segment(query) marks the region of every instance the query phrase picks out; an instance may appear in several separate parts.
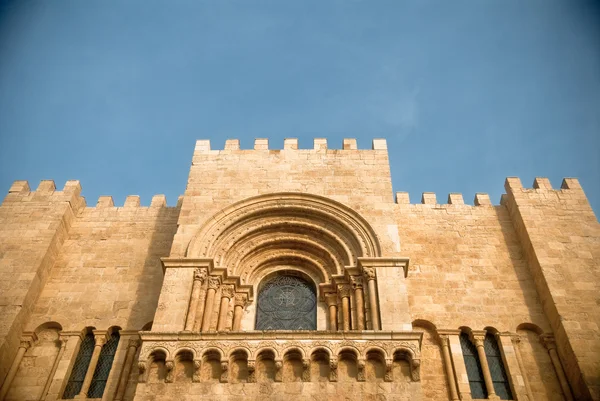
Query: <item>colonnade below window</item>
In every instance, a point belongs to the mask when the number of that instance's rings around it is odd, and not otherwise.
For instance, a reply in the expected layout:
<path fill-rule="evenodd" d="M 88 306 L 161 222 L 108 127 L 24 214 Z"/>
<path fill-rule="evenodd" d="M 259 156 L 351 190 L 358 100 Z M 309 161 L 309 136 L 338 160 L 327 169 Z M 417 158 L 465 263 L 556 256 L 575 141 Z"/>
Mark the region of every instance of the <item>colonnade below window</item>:
<path fill-rule="evenodd" d="M 317 330 L 317 292 L 314 283 L 309 279 L 304 279 L 294 271 L 281 271 L 271 277 L 264 278 L 258 287 L 258 295 L 256 301 L 256 314 L 254 327 L 242 327 L 242 317 L 250 302 L 250 297 L 247 290 L 218 276 L 209 275 L 206 268 L 196 268 L 185 322 L 184 330 L 194 332 L 256 330 Z M 325 287 L 321 296 L 327 306 L 327 327 L 320 328 L 333 331 L 366 330 L 381 330 L 377 295 L 375 272 L 373 268 L 365 267 L 360 274 L 341 276 Z"/>

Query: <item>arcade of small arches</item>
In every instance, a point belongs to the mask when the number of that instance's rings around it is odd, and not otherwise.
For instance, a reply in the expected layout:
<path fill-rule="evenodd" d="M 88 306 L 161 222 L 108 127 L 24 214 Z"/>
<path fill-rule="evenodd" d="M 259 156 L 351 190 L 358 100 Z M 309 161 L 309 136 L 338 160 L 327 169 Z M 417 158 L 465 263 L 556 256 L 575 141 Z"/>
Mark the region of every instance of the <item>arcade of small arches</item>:
<path fill-rule="evenodd" d="M 308 348 L 294 342 L 278 345 L 273 342 L 261 342 L 260 345 L 245 343 L 230 346 L 222 343 L 197 345 L 200 352 L 190 346 L 180 345 L 171 353 L 165 346 L 153 346 L 143 349 L 139 361 L 140 375 L 139 382 L 155 383 L 160 382 L 170 383 L 180 381 L 236 383 L 315 381 L 371 381 L 420 381 L 419 370 L 420 361 L 418 351 L 406 345 L 385 349 L 381 346 L 373 345 L 357 348 L 355 342 L 342 345 L 320 343 Z"/>

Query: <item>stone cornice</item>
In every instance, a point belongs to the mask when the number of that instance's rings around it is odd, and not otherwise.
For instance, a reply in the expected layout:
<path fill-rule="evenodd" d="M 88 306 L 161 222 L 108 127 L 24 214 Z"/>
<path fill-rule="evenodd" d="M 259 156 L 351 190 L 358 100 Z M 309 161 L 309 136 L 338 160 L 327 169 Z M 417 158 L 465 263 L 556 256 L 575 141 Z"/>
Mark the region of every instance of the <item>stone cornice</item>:
<path fill-rule="evenodd" d="M 407 277 L 409 264 L 409 257 L 378 257 L 374 258 L 370 257 L 358 257 L 358 263 L 359 267 L 364 268 L 374 268 L 376 269 L 390 267 L 403 267 L 405 279 Z"/>
<path fill-rule="evenodd" d="M 254 331 L 232 332 L 209 332 L 205 333 L 179 332 L 165 332 L 143 331 L 139 332 L 140 336 L 143 341 L 234 341 L 242 339 L 249 341 L 255 340 L 259 341 L 264 340 L 361 340 L 400 341 L 408 341 L 412 340 L 421 343 L 423 333 L 410 331 L 354 331 L 342 332 L 300 330 L 298 331 Z"/>

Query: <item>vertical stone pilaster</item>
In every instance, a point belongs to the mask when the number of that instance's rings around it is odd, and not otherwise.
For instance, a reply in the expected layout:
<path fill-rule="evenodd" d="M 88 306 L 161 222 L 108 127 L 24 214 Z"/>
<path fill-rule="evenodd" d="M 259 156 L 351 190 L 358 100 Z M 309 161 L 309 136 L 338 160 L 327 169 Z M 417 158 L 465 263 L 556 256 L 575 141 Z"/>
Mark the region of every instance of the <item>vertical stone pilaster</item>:
<path fill-rule="evenodd" d="M 121 401 L 125 392 L 127 387 L 128 381 L 134 361 L 135 355 L 140 344 L 139 339 L 129 339 L 127 348 L 127 352 L 123 368 L 118 385 L 116 394 L 115 401 Z"/>
<path fill-rule="evenodd" d="M 212 318 L 212 313 L 214 306 L 214 301 L 216 292 L 220 285 L 220 277 L 208 277 L 208 288 L 203 317 L 202 326 L 202 332 L 206 332 L 210 330 L 210 326 Z"/>
<path fill-rule="evenodd" d="M 233 285 L 223 285 L 221 291 L 221 299 L 218 318 L 217 331 L 221 331 L 225 330 L 227 326 L 227 322 L 228 310 L 230 301 L 234 296 L 235 290 Z"/>
<path fill-rule="evenodd" d="M 554 336 L 546 334 L 540 337 L 541 342 L 547 349 L 558 379 L 564 396 L 566 401 L 573 401 L 574 399 L 562 365 L 556 349 L 556 342 Z"/>
<path fill-rule="evenodd" d="M 243 293 L 236 293 L 234 300 L 234 312 L 232 330 L 235 331 L 241 331 L 241 323 L 243 315 L 247 302 L 247 295 Z"/>
<path fill-rule="evenodd" d="M 327 302 L 329 317 L 329 331 L 338 331 L 338 308 L 337 297 L 335 293 L 329 293 L 325 295 L 326 302 Z"/>
<path fill-rule="evenodd" d="M 0 390 L 0 401 L 4 401 L 5 398 L 12 384 L 12 382 L 17 372 L 22 360 L 25 353 L 33 344 L 36 338 L 34 332 L 30 335 L 25 336 L 21 339 L 17 353 L 12 363 L 8 373 L 1 389 Z"/>
<path fill-rule="evenodd" d="M 60 361 L 64 353 L 67 344 L 68 338 L 61 335 L 59 335 L 60 348 L 58 353 L 53 363 L 52 367 L 41 395 L 39 399 L 40 401 L 44 400 L 47 394 L 54 379 L 54 377 Z"/>
<path fill-rule="evenodd" d="M 439 339 L 440 345 L 442 349 L 442 355 L 446 377 L 450 394 L 450 399 L 453 401 L 458 401 L 459 399 L 456 382 L 455 376 L 450 354 L 450 347 L 449 334 L 443 333 L 438 332 Z"/>
<path fill-rule="evenodd" d="M 186 320 L 185 329 L 183 330 L 190 331 L 194 329 L 196 322 L 196 317 L 198 308 L 198 304 L 200 300 L 200 294 L 205 280 L 207 276 L 207 268 L 198 268 L 194 270 L 194 277 L 191 295 Z"/>
<path fill-rule="evenodd" d="M 518 360 L 517 351 L 515 347 L 515 340 L 513 340 L 519 336 L 506 333 L 496 333 L 496 338 L 502 354 L 504 365 L 506 369 L 514 399 L 519 401 L 524 400 L 529 400 L 529 394 L 521 367 Z"/>
<path fill-rule="evenodd" d="M 363 278 L 359 276 L 352 276 L 350 277 L 354 291 L 354 297 L 356 313 L 356 323 L 353 327 L 353 329 L 360 330 L 365 330 L 365 312 L 364 301 L 363 282 Z"/>
<path fill-rule="evenodd" d="M 344 331 L 348 331 L 351 329 L 350 308 L 351 287 L 345 283 L 342 285 L 338 285 L 338 293 L 341 299 L 342 309 L 342 326 Z"/>

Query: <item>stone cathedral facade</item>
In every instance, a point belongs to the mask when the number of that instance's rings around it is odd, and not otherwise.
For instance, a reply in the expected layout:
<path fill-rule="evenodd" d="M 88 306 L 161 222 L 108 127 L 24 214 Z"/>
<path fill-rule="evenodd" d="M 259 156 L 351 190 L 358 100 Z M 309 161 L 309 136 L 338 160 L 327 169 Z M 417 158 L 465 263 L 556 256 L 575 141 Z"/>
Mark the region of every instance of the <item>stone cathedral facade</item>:
<path fill-rule="evenodd" d="M 359 150 L 355 140 L 344 140 L 342 149 L 329 149 L 325 139 L 315 139 L 313 149 L 299 149 L 297 140 L 285 139 L 284 149 L 270 150 L 266 139 L 257 139 L 253 150 L 240 150 L 238 140 L 227 140 L 224 150 L 212 150 L 208 141 L 197 141 L 185 193 L 173 208 L 166 205 L 164 196 L 154 196 L 149 207 L 141 207 L 138 196 L 129 196 L 123 205 L 115 206 L 111 197 L 101 197 L 94 206 L 85 204 L 78 181 L 68 181 L 61 191 L 50 181 L 42 181 L 35 191 L 24 181 L 15 181 L 0 208 L 0 401 L 83 399 L 126 401 L 177 400 L 529 400 L 600 400 L 600 226 L 577 179 L 566 178 L 557 190 L 544 178 L 537 178 L 529 189 L 516 178 L 507 178 L 500 205 L 492 205 L 487 194 L 475 194 L 474 205 L 465 204 L 461 194 L 453 193 L 442 204 L 433 192 L 412 203 L 405 192 L 393 196 L 386 140 L 375 139 L 371 150 Z"/>

